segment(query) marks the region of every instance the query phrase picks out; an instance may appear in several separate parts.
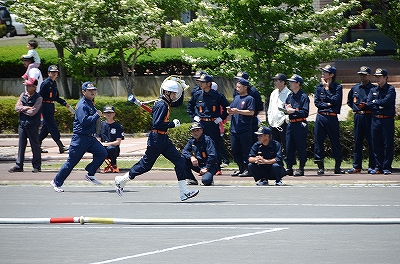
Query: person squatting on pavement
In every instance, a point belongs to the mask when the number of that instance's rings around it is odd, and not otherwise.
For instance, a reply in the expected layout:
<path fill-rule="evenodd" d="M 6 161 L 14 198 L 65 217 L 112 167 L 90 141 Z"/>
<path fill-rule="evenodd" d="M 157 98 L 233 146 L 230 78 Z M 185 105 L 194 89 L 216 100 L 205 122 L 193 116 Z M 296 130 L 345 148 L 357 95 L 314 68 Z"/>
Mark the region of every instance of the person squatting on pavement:
<path fill-rule="evenodd" d="M 39 93 L 43 99 L 42 111 L 43 121 L 42 127 L 39 134 L 39 141 L 41 147 L 43 141 L 47 136 L 50 133 L 53 139 L 56 143 L 59 148 L 59 153 L 61 154 L 68 150 L 68 148 L 64 146 L 60 139 L 60 133 L 54 118 L 55 108 L 54 101 L 55 101 L 64 106 L 69 108 L 69 104 L 63 99 L 59 97 L 59 92 L 57 86 L 56 79 L 58 76 L 59 71 L 57 65 L 52 65 L 48 67 L 48 77 L 41 85 Z M 49 151 L 41 149 L 41 153 L 47 153 Z"/>
<path fill-rule="evenodd" d="M 192 170 L 198 173 L 202 178 L 202 182 L 205 186 L 209 186 L 213 184 L 213 177 L 219 169 L 218 164 L 217 155 L 214 143 L 212 139 L 208 136 L 203 133 L 203 128 L 199 122 L 193 122 L 190 127 L 190 129 L 192 136 L 182 150 L 182 155 L 185 159 L 185 172 L 188 185 L 198 185 L 198 182 L 192 172 Z"/>
<path fill-rule="evenodd" d="M 283 151 L 282 151 L 285 157 L 286 139 L 286 129 L 288 124 L 287 115 L 281 110 L 285 108 L 284 107 L 286 100 L 291 91 L 286 87 L 287 76 L 281 73 L 277 73 L 273 78 L 274 85 L 275 89 L 270 95 L 268 111 L 267 112 L 267 118 L 269 126 L 272 132 L 272 138 L 277 141 L 281 143 Z"/>
<path fill-rule="evenodd" d="M 314 151 L 314 161 L 318 166 L 318 170 L 317 174 L 320 175 L 324 174 L 324 160 L 325 156 L 324 143 L 327 135 L 330 139 L 333 155 L 335 162 L 334 174 L 343 174 L 346 172 L 340 168 L 342 160 L 341 148 L 339 130 L 339 121 L 337 115 L 340 114 L 340 110 L 342 103 L 342 85 L 336 82 L 336 68 L 330 65 L 326 65 L 325 67 L 321 68 L 322 72 L 321 82 L 316 87 L 314 94 L 314 103 L 318 110 L 318 115 L 317 113 L 314 129 L 315 138 Z"/>
<path fill-rule="evenodd" d="M 265 126 L 259 128 L 257 132 L 255 132 L 258 136 L 258 141 L 251 148 L 249 155 L 248 162 L 249 160 L 248 168 L 250 173 L 253 177 L 256 182 L 256 185 L 260 186 L 264 186 L 268 185 L 268 180 L 275 180 L 275 185 L 279 186 L 283 185 L 282 180 L 285 174 L 285 170 L 283 166 L 282 151 L 281 144 L 277 141 L 272 139 L 272 132 L 270 128 Z"/>
<path fill-rule="evenodd" d="M 362 165 L 364 142 L 364 137 L 368 144 L 369 158 L 368 169 L 368 173 L 375 169 L 376 163 L 374 155 L 371 133 L 372 112 L 372 108 L 366 105 L 368 95 L 371 89 L 377 87 L 371 83 L 371 69 L 367 66 L 362 66 L 357 73 L 360 79 L 360 82 L 353 86 L 348 93 L 347 105 L 354 111 L 354 148 L 353 167 L 347 171 L 349 174 L 361 173 Z"/>
<path fill-rule="evenodd" d="M 229 108 L 227 108 L 228 114 L 231 115 L 230 133 L 231 145 L 231 149 L 234 160 L 238 165 L 239 169 L 234 172 L 231 176 L 245 177 L 250 176 L 248 169 L 248 157 L 252 144 L 255 144 L 252 141 L 252 122 L 255 110 L 255 101 L 253 97 L 248 94 L 249 84 L 248 79 L 240 78 L 236 84 L 236 89 L 238 93 L 233 100 Z"/>
<path fill-rule="evenodd" d="M 304 176 L 304 169 L 307 159 L 307 155 L 306 151 L 307 145 L 307 141 L 308 127 L 306 118 L 309 116 L 309 105 L 310 101 L 308 95 L 302 90 L 303 78 L 295 73 L 289 80 L 291 92 L 286 99 L 285 107 L 289 117 L 289 123 L 286 130 L 286 162 L 287 166 L 286 175 L 293 175 L 292 165 L 296 164 L 296 149 L 299 157 L 299 169 L 294 174 L 294 176 Z"/>
<path fill-rule="evenodd" d="M 259 92 L 254 86 L 250 85 L 249 86 L 247 90 L 248 94 L 254 98 L 255 102 L 255 110 L 252 121 L 252 132 L 256 132 L 258 129 L 259 123 L 258 114 L 262 111 L 264 110 L 264 103 Z M 235 77 L 237 79 L 243 78 L 249 81 L 249 76 L 246 72 L 242 71 L 239 71 Z M 252 134 L 252 144 L 253 144 L 258 141 L 257 140 L 257 135 L 253 133 Z M 237 94 L 238 96 L 238 92 L 235 87 L 233 95 L 233 99 Z"/>
<path fill-rule="evenodd" d="M 377 68 L 374 74 L 376 78 L 378 86 L 371 89 L 370 93 L 369 93 L 366 106 L 372 108 L 372 119 L 371 123 L 372 125 L 371 132 L 373 145 L 373 149 L 376 162 L 376 167 L 371 172 L 371 174 L 384 174 L 386 175 L 391 174 L 392 168 L 392 163 L 394 155 L 394 124 L 395 108 L 396 92 L 394 87 L 387 83 L 388 77 L 388 73 L 385 69 Z"/>
<path fill-rule="evenodd" d="M 212 76 L 206 74 L 202 74 L 198 80 L 201 90 L 195 92 L 189 101 L 187 105 L 187 111 L 189 115 L 194 121 L 199 122 L 203 126 L 204 132 L 207 135 L 213 140 L 217 149 L 217 158 L 220 165 L 222 158 L 222 154 L 218 147 L 218 143 L 221 139 L 220 134 L 219 123 L 226 119 L 228 115 L 226 108 L 229 104 L 229 103 L 224 95 L 218 91 L 211 89 L 211 87 L 213 80 Z"/>
<path fill-rule="evenodd" d="M 23 172 L 23 170 L 27 140 L 29 138 L 31 149 L 33 154 L 32 163 L 33 168 L 32 172 L 36 173 L 41 171 L 41 154 L 39 140 L 39 128 L 41 121 L 40 119 L 42 103 L 42 98 L 36 91 L 37 80 L 27 80 L 25 83 L 26 91 L 21 94 L 15 106 L 15 111 L 19 114 L 18 129 L 19 138 L 18 147 L 18 154 L 15 166 L 10 169 L 9 172 Z"/>
<path fill-rule="evenodd" d="M 116 191 L 118 195 L 122 196 L 124 187 L 128 181 L 133 179 L 137 176 L 149 171 L 153 166 L 158 157 L 162 154 L 166 158 L 174 164 L 180 192 L 180 199 L 183 201 L 196 196 L 199 192 L 199 190 L 195 190 L 191 191 L 187 190 L 185 170 L 185 161 L 168 136 L 167 132 L 168 128 L 178 127 L 180 123 L 178 119 L 174 119 L 173 122 L 169 122 L 170 112 L 170 105 L 175 101 L 179 100 L 176 96 L 178 92 L 178 83 L 172 80 L 168 80 L 162 83 L 162 94 L 157 102 L 156 101 L 152 109 L 152 126 L 148 138 L 146 151 L 143 157 L 124 175 L 115 177 Z"/>
<path fill-rule="evenodd" d="M 96 136 L 98 136 L 98 138 L 107 151 L 107 156 L 110 160 L 111 166 L 110 171 L 115 172 L 119 172 L 117 165 L 117 158 L 120 153 L 120 146 L 121 142 L 124 138 L 124 133 L 123 126 L 119 123 L 114 120 L 115 116 L 115 109 L 113 105 L 108 105 L 103 108 L 103 113 L 106 120 L 101 122 L 100 134 Z"/>
<path fill-rule="evenodd" d="M 100 142 L 95 137 L 97 120 L 101 117 L 102 113 L 101 111 L 96 109 L 93 102 L 96 94 L 97 89 L 92 82 L 85 82 L 82 86 L 82 92 L 83 96 L 77 104 L 73 124 L 73 133 L 70 144 L 69 151 L 69 155 L 67 161 L 62 166 L 60 170 L 51 182 L 51 184 L 56 192 L 61 192 L 65 191 L 61 187 L 66 179 L 70 174 L 72 170 L 78 163 L 86 152 L 89 152 L 93 154 L 93 161 L 87 165 L 85 169 L 87 172 L 84 179 L 97 185 L 101 183 L 95 176 L 96 171 L 104 161 L 107 156 L 107 152 Z"/>

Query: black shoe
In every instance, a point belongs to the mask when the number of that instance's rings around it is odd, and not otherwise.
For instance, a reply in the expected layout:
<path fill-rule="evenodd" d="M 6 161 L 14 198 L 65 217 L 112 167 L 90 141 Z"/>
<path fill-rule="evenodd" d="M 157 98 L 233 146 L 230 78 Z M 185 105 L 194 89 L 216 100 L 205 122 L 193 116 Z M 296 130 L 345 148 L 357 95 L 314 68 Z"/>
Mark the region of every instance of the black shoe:
<path fill-rule="evenodd" d="M 32 172 L 35 173 L 41 172 L 41 169 L 39 168 L 34 168 L 33 167 Z"/>
<path fill-rule="evenodd" d="M 334 170 L 334 174 L 345 174 L 345 171 L 342 169 L 339 168 Z"/>
<path fill-rule="evenodd" d="M 197 180 L 189 179 L 187 181 L 187 185 L 198 185 L 198 181 Z"/>
<path fill-rule="evenodd" d="M 10 173 L 17 172 L 23 172 L 23 169 L 22 169 L 18 167 L 15 166 L 10 169 L 9 170 Z"/>
<path fill-rule="evenodd" d="M 69 150 L 69 147 L 62 146 L 64 147 L 60 147 L 59 150 L 59 154 L 63 154 L 64 152 Z"/>
<path fill-rule="evenodd" d="M 286 169 L 285 174 L 285 175 L 292 176 L 293 176 L 293 169 Z"/>
<path fill-rule="evenodd" d="M 251 175 L 248 170 L 245 170 L 245 171 L 239 174 L 238 176 L 241 177 L 251 177 Z"/>
<path fill-rule="evenodd" d="M 324 174 L 324 170 L 322 169 L 318 169 L 317 174 L 319 175 L 323 175 Z"/>
<path fill-rule="evenodd" d="M 41 149 L 41 153 L 48 153 L 48 151 L 44 149 Z"/>
<path fill-rule="evenodd" d="M 304 170 L 300 169 L 299 170 L 295 170 L 297 171 L 294 173 L 294 176 L 304 176 Z"/>
<path fill-rule="evenodd" d="M 241 172 L 239 170 L 235 170 L 237 171 L 233 171 L 235 172 L 230 175 L 232 176 L 238 176 Z"/>

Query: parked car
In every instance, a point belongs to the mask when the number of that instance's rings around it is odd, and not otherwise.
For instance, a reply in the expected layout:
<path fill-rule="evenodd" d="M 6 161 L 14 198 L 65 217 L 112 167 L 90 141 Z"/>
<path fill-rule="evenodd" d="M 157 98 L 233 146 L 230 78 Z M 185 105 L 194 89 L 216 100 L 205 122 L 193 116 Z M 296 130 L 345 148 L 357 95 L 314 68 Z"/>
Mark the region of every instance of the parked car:
<path fill-rule="evenodd" d="M 5 25 L 6 25 L 6 34 L 1 35 L 0 37 L 2 37 L 5 35 L 8 37 L 14 36 L 15 34 L 15 28 L 12 24 L 12 20 L 9 12 L 7 9 L 7 7 L 0 5 L 0 24 Z"/>
<path fill-rule="evenodd" d="M 15 28 L 15 35 L 19 36 L 20 35 L 28 35 L 26 31 L 25 30 L 25 26 L 24 24 L 17 21 L 18 16 L 12 13 L 10 15 L 12 20 L 12 24 Z"/>

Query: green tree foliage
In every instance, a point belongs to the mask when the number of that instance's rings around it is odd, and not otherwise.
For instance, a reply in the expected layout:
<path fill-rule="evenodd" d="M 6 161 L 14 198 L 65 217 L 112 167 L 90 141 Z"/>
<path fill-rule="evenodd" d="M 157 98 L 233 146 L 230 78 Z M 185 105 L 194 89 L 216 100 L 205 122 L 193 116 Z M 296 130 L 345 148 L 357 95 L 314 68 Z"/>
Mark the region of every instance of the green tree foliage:
<path fill-rule="evenodd" d="M 305 80 L 304 89 L 309 92 L 313 91 L 318 80 L 314 77 L 319 64 L 338 58 L 344 59 L 361 55 L 372 51 L 370 44 L 360 39 L 353 43 L 343 43 L 342 39 L 350 27 L 368 19 L 370 10 L 365 10 L 354 16 L 346 16 L 348 11 L 359 6 L 360 2 L 355 0 L 343 1 L 334 0 L 332 4 L 326 6 L 319 10 L 314 9 L 313 0 L 215 0 L 200 2 L 197 18 L 190 23 L 184 24 L 177 20 L 171 23 L 169 33 L 177 35 L 183 34 L 195 41 L 206 43 L 209 48 L 221 50 L 225 49 L 242 48 L 251 52 L 250 56 L 236 58 L 232 56 L 228 59 L 229 63 L 222 65 L 218 72 L 232 76 L 232 71 L 245 70 L 251 75 L 252 81 L 263 94 L 269 95 L 273 87 L 271 79 L 278 71 L 290 75 L 294 73 L 301 75 Z"/>

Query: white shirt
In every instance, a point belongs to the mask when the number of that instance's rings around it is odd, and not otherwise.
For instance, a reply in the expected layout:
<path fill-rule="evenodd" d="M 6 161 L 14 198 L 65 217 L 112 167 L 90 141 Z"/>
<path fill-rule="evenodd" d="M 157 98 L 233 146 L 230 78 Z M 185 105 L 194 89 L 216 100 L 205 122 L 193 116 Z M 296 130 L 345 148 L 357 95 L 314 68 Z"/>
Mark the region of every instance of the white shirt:
<path fill-rule="evenodd" d="M 279 91 L 279 89 L 275 89 L 271 94 L 270 96 L 269 105 L 267 113 L 268 122 L 271 127 L 278 127 L 282 125 L 286 120 L 287 123 L 288 116 L 284 114 L 285 113 L 279 110 L 278 111 L 278 107 L 284 108 L 284 105 L 286 101 L 286 99 L 291 91 L 285 86 L 282 90 L 283 91 Z"/>
<path fill-rule="evenodd" d="M 28 75 L 28 79 L 31 78 L 36 78 L 34 79 L 38 80 L 38 84 L 36 88 L 36 92 L 39 92 L 40 90 L 41 83 L 43 82 L 43 78 L 41 72 L 38 68 L 33 68 L 29 70 Z M 25 89 L 26 91 L 26 88 Z"/>

